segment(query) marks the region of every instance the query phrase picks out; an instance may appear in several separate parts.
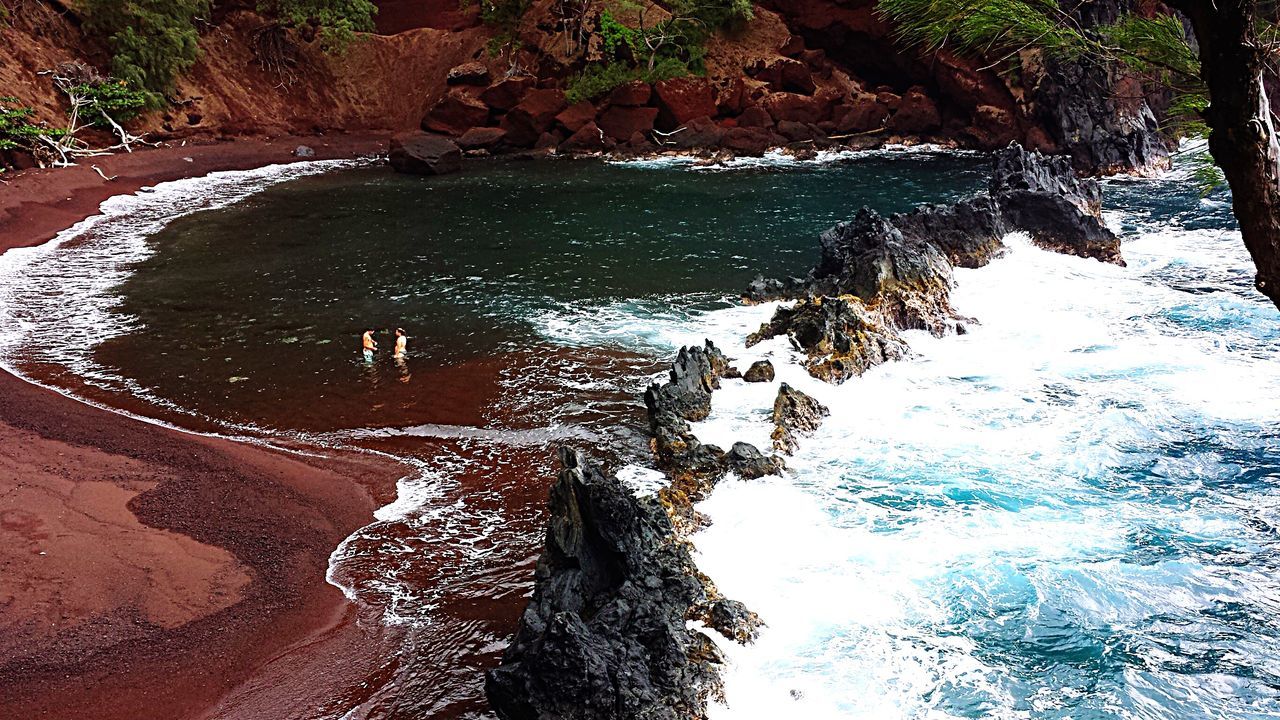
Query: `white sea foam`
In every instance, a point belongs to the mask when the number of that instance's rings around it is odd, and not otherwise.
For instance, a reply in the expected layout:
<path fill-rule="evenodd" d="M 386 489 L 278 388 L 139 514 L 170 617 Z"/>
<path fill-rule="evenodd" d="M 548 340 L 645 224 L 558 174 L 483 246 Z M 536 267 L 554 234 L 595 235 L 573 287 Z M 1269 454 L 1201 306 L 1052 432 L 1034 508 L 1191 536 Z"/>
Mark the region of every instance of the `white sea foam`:
<path fill-rule="evenodd" d="M 738 156 L 727 159 L 710 159 L 693 154 L 675 153 L 635 159 L 609 159 L 610 164 L 637 169 L 682 169 L 705 172 L 717 172 L 751 170 L 792 170 L 808 167 L 814 167 L 871 158 L 897 158 L 908 159 L 913 157 L 942 154 L 957 155 L 979 154 L 975 151 L 961 150 L 933 144 L 916 144 L 912 145 L 891 145 L 880 148 L 864 150 L 839 149 L 835 150 L 820 150 L 812 154 L 801 155 L 782 149 L 772 149 L 760 156 Z"/>
<path fill-rule="evenodd" d="M 1210 492 L 1204 502 L 1131 479 L 1155 463 L 1157 476 L 1182 477 L 1195 488 L 1239 472 L 1213 448 L 1252 450 L 1256 429 L 1280 418 L 1280 322 L 1260 299 L 1223 290 L 1193 295 L 1171 288 L 1163 278 L 1172 266 L 1189 275 L 1247 263 L 1237 236 L 1177 230 L 1143 236 L 1124 245 L 1129 269 L 1046 253 L 1012 237 L 1013 252 L 985 269 L 957 271 L 956 308 L 980 321 L 967 336 L 938 339 L 919 333 L 910 337 L 915 356 L 834 388 L 806 376 L 789 347 L 777 341 L 744 352 L 773 359 L 779 377 L 828 404 L 833 413 L 816 435 L 805 439 L 785 478 L 723 482 L 700 508 L 714 523 L 696 538 L 699 565 L 727 595 L 743 601 L 769 623 L 754 646 L 728 644 L 727 705 L 715 708 L 715 718 L 813 718 L 1058 717 L 1058 713 L 1145 718 L 1144 697 L 1165 717 L 1249 716 L 1245 703 L 1234 698 L 1242 679 L 1224 676 L 1216 687 L 1161 666 L 1117 686 L 1081 693 L 1075 685 L 1098 678 L 1055 667 L 1060 676 L 1020 678 L 1017 656 L 1051 627 L 1064 635 L 1040 641 L 1088 647 L 1113 633 L 1141 632 L 1154 618 L 1201 618 L 1224 596 L 1255 603 L 1278 590 L 1275 579 L 1180 557 L 1134 562 L 1134 533 L 1187 536 L 1198 542 L 1259 549 L 1248 524 L 1254 511 Z M 775 386 L 729 383 L 714 396 L 712 417 L 694 427 L 701 440 L 723 444 L 739 438 L 765 446 Z M 1183 457 L 1172 450 L 1203 435 L 1214 433 L 1203 457 Z M 1280 652 L 1259 648 L 1253 662 L 1276 666 Z M 724 327 L 742 324 L 725 312 Z"/>

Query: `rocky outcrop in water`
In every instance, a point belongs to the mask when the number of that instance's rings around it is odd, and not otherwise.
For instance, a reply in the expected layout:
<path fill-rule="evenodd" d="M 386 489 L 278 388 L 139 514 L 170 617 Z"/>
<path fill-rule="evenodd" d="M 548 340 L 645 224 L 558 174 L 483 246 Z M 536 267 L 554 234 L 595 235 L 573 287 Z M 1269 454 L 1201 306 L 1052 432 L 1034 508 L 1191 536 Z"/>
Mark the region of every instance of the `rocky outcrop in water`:
<path fill-rule="evenodd" d="M 1123 265 L 1118 239 L 1100 218 L 1101 193 L 1096 180 L 1078 178 L 1066 157 L 1047 157 L 1012 144 L 996 155 L 988 192 L 948 205 L 928 206 L 886 218 L 867 208 L 821 234 L 821 259 L 806 278 L 781 281 L 756 278 L 743 296 L 749 302 L 798 298 L 792 307 L 780 307 L 771 320 L 746 339 L 748 346 L 783 334 L 808 357 L 804 364 L 812 376 L 831 382 L 842 382 L 882 363 L 906 356 L 908 349 L 898 332 L 920 328 L 936 335 L 965 332 L 967 319 L 956 315 L 949 302 L 954 267 L 979 268 L 1006 251 L 1001 237 L 1013 231 L 1026 232 L 1038 247 Z"/>
<path fill-rule="evenodd" d="M 813 295 L 852 295 L 867 303 L 874 302 L 882 315 L 898 328 L 925 329 L 939 335 L 945 334 L 952 324 L 950 320 L 949 290 L 952 284 L 952 267 L 937 246 L 920 237 L 904 235 L 894 223 L 868 208 L 862 208 L 850 221 L 839 223 L 821 234 L 821 259 L 811 274 L 809 288 Z"/>
<path fill-rule="evenodd" d="M 1005 228 L 1027 232 L 1034 243 L 1049 250 L 1123 265 L 1119 239 L 1101 220 L 1101 190 L 1096 180 L 1077 177 L 1069 159 L 1061 156 L 1041 156 L 1011 145 L 997 155 L 989 192 L 998 206 Z"/>
<path fill-rule="evenodd" d="M 644 395 L 655 453 L 659 466 L 673 476 L 684 478 L 716 479 L 728 471 L 733 471 L 743 477 L 757 477 L 778 472 L 782 466 L 779 459 L 764 457 L 755 447 L 739 442 L 729 454 L 718 447 L 701 443 L 693 433 L 689 423 L 706 419 L 710 412 L 712 392 L 720 387 L 720 379 L 741 377 L 718 348 L 709 340 L 701 347 L 685 347 L 680 350 L 669 374 L 668 383 L 651 385 Z"/>
<path fill-rule="evenodd" d="M 829 409 L 810 396 L 792 387 L 786 383 L 782 383 L 775 401 L 772 416 L 774 427 L 772 437 L 774 448 L 787 454 L 793 454 L 799 448 L 798 435 L 812 433 L 820 427 L 823 418 L 830 414 Z"/>
<path fill-rule="evenodd" d="M 587 461 L 579 452 L 560 449 L 561 470 L 551 491 L 545 548 L 536 568 L 534 594 L 522 616 L 519 629 L 499 667 L 487 673 L 485 691 L 494 710 L 505 720 L 531 720 L 548 718 L 673 720 L 705 717 L 707 698 L 718 691 L 720 655 L 710 638 L 685 626 L 696 612 L 714 613 L 730 636 L 749 636 L 755 627 L 737 606 L 707 605 L 707 593 L 686 543 L 679 541 L 666 511 L 656 498 L 636 498 L 621 482 Z"/>
<path fill-rule="evenodd" d="M 703 524 L 692 505 L 730 470 L 747 479 L 780 472 L 784 464 L 747 443 L 735 443 L 729 452 L 699 442 L 688 423 L 708 417 L 712 392 L 737 372 L 716 346 L 708 340 L 703 346 L 681 348 L 665 383 L 652 385 L 645 394 L 658 464 L 667 472 L 670 484 L 653 496 L 639 497 L 576 451 L 560 448 L 561 470 L 549 496 L 549 520 L 544 550 L 537 564 L 534 593 L 521 618 L 520 626 L 500 665 L 486 675 L 486 693 L 493 709 L 504 720 L 578 719 L 583 720 L 697 720 L 706 716 L 707 701 L 721 692 L 718 666 L 724 661 L 711 638 L 686 626 L 697 619 L 734 642 L 754 642 L 764 622 L 741 602 L 724 597 L 693 563 L 686 535 Z M 804 430 L 807 410 L 788 414 L 788 425 Z"/>
<path fill-rule="evenodd" d="M 753 363 L 743 375 L 744 381 L 753 383 L 772 382 L 775 377 L 775 371 L 771 362 L 767 360 L 761 360 Z"/>
<path fill-rule="evenodd" d="M 805 366 L 811 375 L 829 382 L 838 383 L 862 374 L 874 366 L 906 356 L 909 351 L 906 342 L 858 299 L 847 297 L 821 297 L 799 301 L 792 306 L 780 306 L 771 320 L 746 339 L 747 347 L 773 337 L 787 335 L 795 348 L 806 354 Z"/>
<path fill-rule="evenodd" d="M 890 222 L 909 242 L 932 244 L 941 252 L 953 266 L 967 268 L 981 267 L 1005 252 L 1006 248 L 1001 240 L 1007 231 L 1002 212 L 995 199 L 989 195 L 982 195 L 948 205 L 925 206 L 908 213 L 891 215 Z"/>

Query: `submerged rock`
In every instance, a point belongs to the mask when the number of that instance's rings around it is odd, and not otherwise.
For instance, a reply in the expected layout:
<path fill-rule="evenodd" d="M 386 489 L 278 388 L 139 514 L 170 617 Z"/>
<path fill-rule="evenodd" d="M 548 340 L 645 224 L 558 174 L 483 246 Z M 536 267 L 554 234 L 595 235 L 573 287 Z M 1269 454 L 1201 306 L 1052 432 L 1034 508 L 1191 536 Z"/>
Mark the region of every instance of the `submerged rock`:
<path fill-rule="evenodd" d="M 743 375 L 743 380 L 747 382 L 757 383 L 764 382 L 772 382 L 775 378 L 775 371 L 771 362 L 767 360 L 761 360 L 753 363 Z"/>
<path fill-rule="evenodd" d="M 461 151 L 457 145 L 445 138 L 424 133 L 408 133 L 394 136 L 390 141 L 389 162 L 397 172 L 413 174 L 434 175 L 456 172 L 461 169 Z"/>
<path fill-rule="evenodd" d="M 780 387 L 773 409 L 773 422 L 775 426 L 772 436 L 775 449 L 787 454 L 793 454 L 798 447 L 797 435 L 811 433 L 819 428 L 823 418 L 830 414 L 829 409 L 810 396 L 783 383 Z"/>
<path fill-rule="evenodd" d="M 706 601 L 705 588 L 692 561 L 688 544 L 677 540 L 669 517 L 655 498 L 635 498 L 621 482 L 586 460 L 580 453 L 562 447 L 559 455 L 562 468 L 549 496 L 549 522 L 544 550 L 537 564 L 534 593 L 522 616 L 517 634 L 498 667 L 487 673 L 485 687 L 491 706 L 503 720 L 531 720 L 538 718 L 622 719 L 627 718 L 705 718 L 707 697 L 720 688 L 717 667 L 723 661 L 709 637 L 687 627 L 687 622 Z M 746 609 L 728 605 L 716 612 L 724 617 L 727 632 L 748 634 L 755 626 L 740 618 Z"/>

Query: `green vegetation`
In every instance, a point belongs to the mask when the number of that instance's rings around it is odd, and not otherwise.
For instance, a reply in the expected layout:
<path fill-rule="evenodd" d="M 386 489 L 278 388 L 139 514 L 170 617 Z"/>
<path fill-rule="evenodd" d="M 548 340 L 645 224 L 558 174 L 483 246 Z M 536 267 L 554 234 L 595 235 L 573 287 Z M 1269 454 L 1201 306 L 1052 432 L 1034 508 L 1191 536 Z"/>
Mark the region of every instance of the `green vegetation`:
<path fill-rule="evenodd" d="M 82 120 L 90 126 L 102 129 L 112 129 L 112 122 L 123 123 L 134 118 L 148 107 L 149 99 L 146 91 L 135 88 L 125 81 L 107 78 L 78 84 L 68 89 L 67 94 L 78 102 Z"/>
<path fill-rule="evenodd" d="M 360 32 L 371 32 L 374 28 L 373 18 L 378 8 L 369 0 L 261 0 L 258 5 L 259 13 L 275 18 L 284 27 L 297 28 L 308 26 L 316 28 L 316 34 L 325 52 L 338 53 L 344 51 Z"/>
<path fill-rule="evenodd" d="M 704 73 L 705 44 L 716 32 L 733 28 L 753 18 L 750 0 L 675 0 L 659 10 L 664 14 L 656 22 L 647 17 L 657 6 L 641 5 L 631 0 L 615 0 L 600 13 L 598 30 L 607 62 L 589 65 L 569 80 L 566 93 L 571 102 L 596 98 L 623 84 L 636 80 L 648 82 Z M 623 22 L 622 17 L 635 18 L 635 26 Z"/>
<path fill-rule="evenodd" d="M 640 53 L 643 45 L 643 39 L 641 31 L 627 26 L 616 19 L 610 10 L 605 9 L 600 16 L 600 35 L 603 41 L 604 51 L 607 56 L 616 57 L 620 50 L 628 50 L 633 53 Z"/>
<path fill-rule="evenodd" d="M 84 0 L 85 29 L 106 39 L 112 52 L 111 74 L 132 86 L 146 91 L 147 107 L 160 107 L 172 89 L 176 78 L 189 69 L 199 58 L 200 25 L 208 22 L 211 0 Z M 261 0 L 257 10 L 287 28 L 311 28 L 326 52 L 340 52 L 361 32 L 371 31 L 376 7 L 371 0 Z"/>
<path fill-rule="evenodd" d="M 172 90 L 175 79 L 195 63 L 199 54 L 197 20 L 206 17 L 210 9 L 209 0 L 86 0 L 84 5 L 86 13 L 85 28 L 106 38 L 112 51 L 111 71 L 114 76 L 147 92 L 147 104 L 155 108 L 163 104 L 164 96 Z"/>
<path fill-rule="evenodd" d="M 1209 132 L 1201 117 L 1208 104 L 1208 91 L 1200 76 L 1200 62 L 1180 20 L 1171 14 L 1148 17 L 1127 14 L 1111 24 L 1085 30 L 1051 0 L 878 0 L 879 11 L 892 19 L 902 42 L 922 47 L 927 53 L 947 48 L 971 55 L 993 57 L 1011 73 L 1017 67 L 1009 61 L 1024 49 L 1039 49 L 1058 59 L 1108 63 L 1125 67 L 1155 86 L 1169 88 L 1174 93 L 1166 117 L 1166 129 L 1176 135 L 1203 136 Z"/>
<path fill-rule="evenodd" d="M 566 89 L 566 99 L 571 104 L 600 97 L 618 87 L 632 81 L 639 80 L 650 83 L 672 78 L 687 76 L 690 69 L 682 62 L 673 58 L 668 58 L 659 62 L 651 69 L 646 66 L 632 66 L 623 62 L 589 65 L 582 71 L 569 79 Z"/>
<path fill-rule="evenodd" d="M 514 30 L 532 3 L 532 0 L 481 0 L 480 11 L 481 19 L 485 24 L 505 30 Z"/>
<path fill-rule="evenodd" d="M 35 151 L 44 137 L 56 140 L 66 134 L 64 130 L 46 127 L 42 124 L 36 124 L 29 121 L 34 115 L 34 109 L 20 104 L 17 98 L 3 95 L 0 99 L 0 150 L 18 150 Z"/>

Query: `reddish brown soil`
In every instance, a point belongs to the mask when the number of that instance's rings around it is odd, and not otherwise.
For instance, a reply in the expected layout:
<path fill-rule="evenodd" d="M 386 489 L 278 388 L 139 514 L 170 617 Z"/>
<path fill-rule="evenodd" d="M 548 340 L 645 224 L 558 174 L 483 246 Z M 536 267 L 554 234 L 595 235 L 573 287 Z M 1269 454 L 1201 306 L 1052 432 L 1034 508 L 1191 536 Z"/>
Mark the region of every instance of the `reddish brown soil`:
<path fill-rule="evenodd" d="M 0 373 L 0 575 L 0 717 L 47 718 L 282 718 L 326 716 L 343 710 L 332 703 L 361 698 L 362 686 L 398 648 L 397 634 L 376 624 L 356 625 L 353 606 L 324 579 L 330 552 L 349 534 L 372 520 L 372 510 L 391 499 L 401 466 L 363 456 L 312 458 L 170 430 L 101 410 Z M 289 160 L 297 139 L 158 149 L 101 159 L 100 169 L 119 178 L 108 183 L 87 167 L 25 173 L 0 186 L 0 250 L 36 243 L 93 212 L 102 198 L 169 179 Z M 377 138 L 306 139 L 322 158 L 378 149 Z M 220 704 L 234 705 L 234 713 L 213 710 Z"/>

